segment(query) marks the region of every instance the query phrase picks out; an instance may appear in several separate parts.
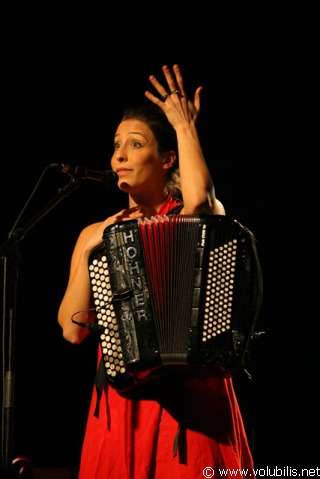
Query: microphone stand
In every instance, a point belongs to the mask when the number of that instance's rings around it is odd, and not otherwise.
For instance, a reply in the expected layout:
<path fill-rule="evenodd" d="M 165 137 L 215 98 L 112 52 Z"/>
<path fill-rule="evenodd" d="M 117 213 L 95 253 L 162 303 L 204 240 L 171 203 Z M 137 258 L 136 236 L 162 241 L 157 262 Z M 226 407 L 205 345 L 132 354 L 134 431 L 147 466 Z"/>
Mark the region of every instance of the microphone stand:
<path fill-rule="evenodd" d="M 9 237 L 4 243 L 0 245 L 0 257 L 3 261 L 3 335 L 2 339 L 3 347 L 2 363 L 3 377 L 2 419 L 1 430 L 1 477 L 5 474 L 5 479 L 19 477 L 32 478 L 32 464 L 28 459 L 21 457 L 13 459 L 13 431 L 15 376 L 14 374 L 15 338 L 17 293 L 18 272 L 20 259 L 18 244 L 33 227 L 57 205 L 65 198 L 81 185 L 81 181 L 77 178 L 72 177 L 68 184 L 64 187 L 59 189 L 58 194 L 28 222 L 22 227 L 14 229 L 9 235 Z"/>

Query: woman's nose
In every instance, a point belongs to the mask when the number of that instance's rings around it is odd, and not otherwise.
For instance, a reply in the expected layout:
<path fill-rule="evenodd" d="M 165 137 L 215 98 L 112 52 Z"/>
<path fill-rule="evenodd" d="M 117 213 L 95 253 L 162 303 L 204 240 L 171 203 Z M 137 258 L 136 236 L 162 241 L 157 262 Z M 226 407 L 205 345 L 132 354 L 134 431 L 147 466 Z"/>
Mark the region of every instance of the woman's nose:
<path fill-rule="evenodd" d="M 116 161 L 118 162 L 122 162 L 125 161 L 125 156 L 123 150 L 118 149 L 114 156 Z"/>

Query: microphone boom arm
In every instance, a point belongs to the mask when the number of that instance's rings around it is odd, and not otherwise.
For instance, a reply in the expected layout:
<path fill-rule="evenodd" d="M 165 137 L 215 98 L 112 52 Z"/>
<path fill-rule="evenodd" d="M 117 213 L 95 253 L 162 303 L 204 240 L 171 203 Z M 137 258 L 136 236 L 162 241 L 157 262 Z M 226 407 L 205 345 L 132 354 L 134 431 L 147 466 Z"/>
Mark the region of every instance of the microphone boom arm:
<path fill-rule="evenodd" d="M 12 231 L 10 238 L 0 245 L 0 255 L 5 255 L 5 253 L 12 243 L 13 242 L 17 243 L 24 238 L 25 234 L 58 204 L 65 198 L 71 194 L 74 190 L 80 187 L 81 182 L 75 178 L 72 178 L 67 185 L 60 189 L 57 195 L 30 220 L 22 227 L 20 227 Z"/>

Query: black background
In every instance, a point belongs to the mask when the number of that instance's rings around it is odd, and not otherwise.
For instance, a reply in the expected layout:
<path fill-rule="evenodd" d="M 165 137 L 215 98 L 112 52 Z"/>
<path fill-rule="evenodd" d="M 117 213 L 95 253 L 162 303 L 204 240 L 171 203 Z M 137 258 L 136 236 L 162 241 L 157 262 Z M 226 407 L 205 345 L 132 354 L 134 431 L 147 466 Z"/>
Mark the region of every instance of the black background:
<path fill-rule="evenodd" d="M 264 338 L 255 345 L 251 354 L 253 383 L 242 377 L 235 380 L 257 467 L 275 466 L 312 467 L 319 465 L 316 437 L 319 428 L 318 384 L 319 380 L 318 339 L 318 203 L 319 113 L 317 106 L 319 53 L 319 10 L 311 4 L 296 5 L 277 2 L 217 2 L 212 5 L 200 0 L 152 3 L 119 2 L 111 7 L 88 4 L 47 12 L 44 2 L 38 7 L 19 3 L 2 8 L 2 69 L 0 199 L 0 222 L 1 244 L 5 240 L 45 169 L 51 163 L 81 165 L 100 170 L 108 169 L 113 147 L 113 133 L 124 105 L 143 98 L 144 91 L 149 88 L 148 77 L 152 72 L 162 80 L 161 65 L 179 62 L 190 96 L 198 85 L 204 85 L 199 129 L 205 154 L 216 186 L 217 195 L 225 205 L 228 214 L 247 226 L 256 236 L 264 279 L 264 294 L 258 329 L 266 332 Z M 66 286 L 70 258 L 78 233 L 85 225 L 103 218 L 126 202 L 120 193 L 88 180 L 33 225 L 34 219 L 70 180 L 68 176 L 49 168 L 19 223 L 20 227 L 31 226 L 18 244 L 18 294 L 13 361 L 16 380 L 14 407 L 14 456 L 27 456 L 35 466 L 77 467 L 95 369 L 95 338 L 91 336 L 80 346 L 74 346 L 63 340 L 57 321 L 57 310 Z"/>

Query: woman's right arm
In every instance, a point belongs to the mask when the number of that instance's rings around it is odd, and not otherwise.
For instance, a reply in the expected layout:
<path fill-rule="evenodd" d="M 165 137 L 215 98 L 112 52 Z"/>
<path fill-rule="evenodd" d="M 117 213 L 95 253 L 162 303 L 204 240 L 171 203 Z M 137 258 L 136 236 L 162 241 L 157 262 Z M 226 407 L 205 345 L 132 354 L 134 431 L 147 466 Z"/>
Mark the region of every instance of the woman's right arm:
<path fill-rule="evenodd" d="M 94 248 L 102 242 L 101 222 L 87 227 L 80 233 L 73 252 L 71 260 L 69 278 L 66 290 L 58 311 L 58 322 L 62 328 L 64 338 L 72 343 L 77 344 L 81 342 L 88 334 L 89 330 L 73 323 L 71 319 L 73 315 L 79 311 L 74 317 L 77 322 L 86 323 L 93 322 L 94 318 L 94 312 L 90 312 L 91 302 L 91 289 L 88 265 L 89 257 Z"/>
<path fill-rule="evenodd" d="M 95 316 L 95 310 L 89 311 L 93 306 L 91 292 L 91 288 L 88 265 L 89 258 L 94 249 L 102 243 L 104 230 L 109 225 L 122 221 L 138 218 L 144 216 L 136 205 L 135 207 L 124 209 L 102 222 L 90 225 L 83 229 L 78 238 L 72 255 L 70 269 L 69 278 L 66 290 L 58 311 L 58 321 L 63 331 L 63 337 L 68 341 L 75 344 L 79 343 L 89 334 L 89 330 L 72 322 L 72 316 L 77 322 L 86 323 L 90 323 L 94 322 Z"/>

